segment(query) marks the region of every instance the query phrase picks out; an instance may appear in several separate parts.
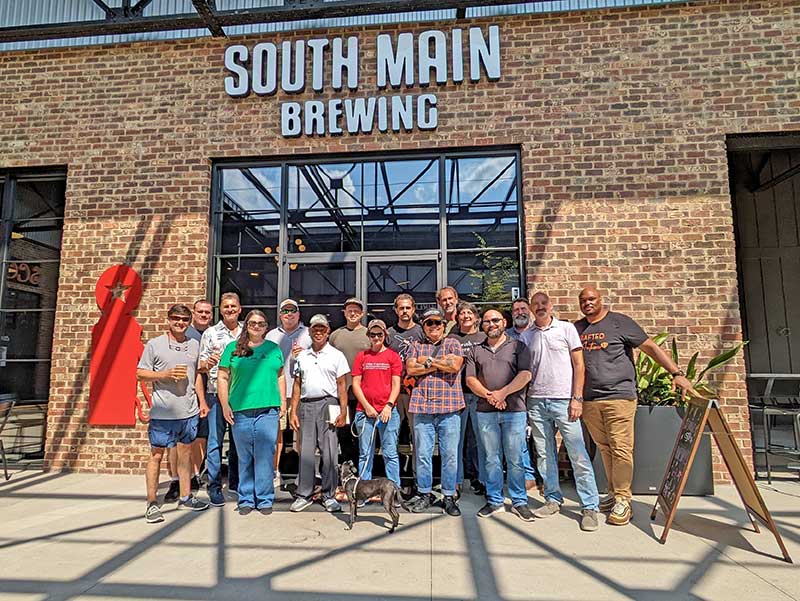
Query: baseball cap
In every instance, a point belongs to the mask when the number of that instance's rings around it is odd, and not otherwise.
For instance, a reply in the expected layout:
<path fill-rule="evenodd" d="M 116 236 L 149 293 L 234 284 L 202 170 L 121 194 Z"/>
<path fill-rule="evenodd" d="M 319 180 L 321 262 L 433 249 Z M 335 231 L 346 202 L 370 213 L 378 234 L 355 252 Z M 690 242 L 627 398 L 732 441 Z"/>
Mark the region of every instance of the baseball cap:
<path fill-rule="evenodd" d="M 444 319 L 444 313 L 438 308 L 434 307 L 426 310 L 423 314 L 421 320 L 423 323 L 428 320 L 434 318 Z"/>
<path fill-rule="evenodd" d="M 384 321 L 380 319 L 374 319 L 369 322 L 367 328 L 367 332 L 375 328 L 378 328 L 385 332 L 388 330 Z"/>
<path fill-rule="evenodd" d="M 290 298 L 287 298 L 280 303 L 279 308 L 280 309 L 282 309 L 287 306 L 292 306 L 298 309 L 299 309 L 299 307 L 298 303 L 294 300 Z"/>
<path fill-rule="evenodd" d="M 355 297 L 350 297 L 352 298 L 348 298 L 344 303 L 343 306 L 346 306 L 350 304 L 355 304 L 359 306 L 363 311 L 364 307 L 364 306 L 363 302 L 359 299 Z"/>
<path fill-rule="evenodd" d="M 322 314 L 316 314 L 312 316 L 309 322 L 309 326 L 312 327 L 316 325 L 321 325 L 329 327 L 329 322 L 326 316 Z"/>

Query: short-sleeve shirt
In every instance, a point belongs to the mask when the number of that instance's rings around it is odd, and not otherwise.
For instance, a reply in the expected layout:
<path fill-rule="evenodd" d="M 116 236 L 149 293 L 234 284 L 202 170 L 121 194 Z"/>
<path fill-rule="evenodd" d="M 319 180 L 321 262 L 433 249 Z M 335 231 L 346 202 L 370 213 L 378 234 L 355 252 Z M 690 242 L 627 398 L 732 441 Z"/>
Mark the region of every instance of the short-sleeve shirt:
<path fill-rule="evenodd" d="M 448 337 L 455 339 L 461 344 L 462 352 L 466 362 L 467 358 L 471 355 L 473 348 L 483 343 L 487 338 L 485 333 L 478 331 L 472 333 L 462 334 L 456 327 L 455 331 L 451 332 Z M 461 373 L 461 381 L 463 393 L 472 394 L 471 390 L 466 386 L 466 373 L 462 368 Z"/>
<path fill-rule="evenodd" d="M 521 340 L 524 333 L 528 331 L 529 328 L 520 332 L 514 327 L 506 328 L 505 335 L 514 340 Z"/>
<path fill-rule="evenodd" d="M 447 373 L 437 370 L 419 377 L 417 383 L 412 392 L 408 409 L 409 413 L 442 414 L 459 411 L 465 407 L 464 397 L 461 385 L 460 371 L 455 373 Z M 445 337 L 436 345 L 425 339 L 420 342 L 413 343 L 409 351 L 408 359 L 416 359 L 424 356 L 441 357 L 452 355 L 463 357 L 460 343 L 453 338 Z"/>
<path fill-rule="evenodd" d="M 181 364 L 187 365 L 187 378 L 176 382 L 171 379 L 152 381 L 152 405 L 150 412 L 150 419 L 174 420 L 190 418 L 199 413 L 199 405 L 194 385 L 199 353 L 199 346 L 196 340 L 187 338 L 182 342 L 177 342 L 165 334 L 148 341 L 138 364 L 138 368 L 153 371 L 166 371 Z"/>
<path fill-rule="evenodd" d="M 226 368 L 230 370 L 229 385 L 229 405 L 233 411 L 239 411 L 275 407 L 279 407 L 282 401 L 279 390 L 278 379 L 284 364 L 283 356 L 278 345 L 270 341 L 266 341 L 252 349 L 252 355 L 245 357 L 232 355 L 236 347 L 236 342 L 229 343 L 222 354 L 219 364 L 219 368 Z"/>
<path fill-rule="evenodd" d="M 400 356 L 390 348 L 385 348 L 380 352 L 376 353 L 370 349 L 359 353 L 355 358 L 352 371 L 352 376 L 361 376 L 361 388 L 366 399 L 375 410 L 381 412 L 386 405 L 391 392 L 393 376 L 401 377 L 402 371 L 402 362 Z M 360 401 L 357 405 L 357 410 L 363 411 L 364 409 Z"/>
<path fill-rule="evenodd" d="M 348 365 L 352 367 L 354 360 L 358 353 L 371 347 L 367 333 L 367 328 L 360 323 L 357 327 L 351 330 L 347 326 L 343 326 L 331 333 L 329 340 L 329 344 L 341 351 L 347 359 Z M 346 380 L 348 388 L 352 385 L 352 376 L 348 373 Z"/>
<path fill-rule="evenodd" d="M 639 347 L 649 338 L 642 328 L 631 318 L 623 314 L 609 311 L 604 318 L 591 325 L 586 318 L 574 322 L 583 346 L 586 371 L 584 391 L 585 400 L 623 399 L 636 400 L 637 392 L 633 349 Z"/>
<path fill-rule="evenodd" d="M 424 334 L 421 327 L 417 324 L 413 324 L 409 329 L 402 329 L 397 325 L 390 327 L 387 332 L 386 341 L 387 346 L 399 354 L 403 364 L 403 382 L 401 385 L 401 391 L 406 394 L 410 394 L 417 379 L 406 375 L 406 369 L 405 364 L 411 344 L 423 340 Z"/>
<path fill-rule="evenodd" d="M 284 374 L 286 382 L 286 390 L 287 398 L 291 398 L 292 390 L 295 359 L 292 355 L 291 351 L 295 342 L 303 349 L 310 348 L 312 343 L 308 329 L 304 324 L 300 323 L 292 332 L 288 332 L 281 326 L 276 327 L 267 334 L 266 339 L 279 345 L 284 358 Z"/>
<path fill-rule="evenodd" d="M 344 354 L 328 343 L 318 353 L 311 348 L 301 351 L 296 359 L 294 369 L 294 378 L 300 381 L 301 387 L 301 400 L 320 399 L 326 397 L 338 398 L 338 392 L 337 379 L 350 373 L 350 367 Z"/>
<path fill-rule="evenodd" d="M 528 346 L 531 357 L 531 367 L 532 379 L 528 391 L 529 397 L 542 398 L 568 399 L 573 395 L 572 387 L 573 369 L 570 351 L 581 349 L 581 342 L 576 329 L 572 323 L 553 318 L 547 327 L 539 327 L 535 323 L 522 335 L 522 341 Z"/>
<path fill-rule="evenodd" d="M 222 320 L 216 324 L 206 329 L 203 333 L 200 345 L 200 361 L 206 361 L 212 353 L 218 353 L 220 356 L 228 344 L 235 341 L 241 331 L 242 326 L 242 322 L 239 322 L 235 331 L 229 330 Z M 217 394 L 217 382 L 218 364 L 208 370 L 207 392 Z"/>
<path fill-rule="evenodd" d="M 506 337 L 505 341 L 495 348 L 490 345 L 488 340 L 479 345 L 475 346 L 470 354 L 465 360 L 464 372 L 467 377 L 471 376 L 477 378 L 487 390 L 497 390 L 507 385 L 522 371 L 530 370 L 530 354 L 528 348 L 523 342 Z M 517 412 L 526 411 L 526 386 L 522 389 L 507 396 L 505 412 Z M 495 412 L 500 410 L 487 402 L 485 398 L 478 397 L 477 408 L 478 412 Z"/>

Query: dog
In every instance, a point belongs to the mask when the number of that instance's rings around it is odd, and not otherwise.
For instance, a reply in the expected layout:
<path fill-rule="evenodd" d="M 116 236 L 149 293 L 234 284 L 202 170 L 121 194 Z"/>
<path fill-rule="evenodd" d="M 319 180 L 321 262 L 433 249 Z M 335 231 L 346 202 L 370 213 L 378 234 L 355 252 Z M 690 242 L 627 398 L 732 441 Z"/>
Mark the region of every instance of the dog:
<path fill-rule="evenodd" d="M 388 533 L 393 533 L 399 523 L 399 514 L 397 510 L 398 504 L 408 511 L 408 507 L 402 497 L 399 487 L 393 482 L 386 478 L 379 478 L 368 480 L 362 480 L 358 477 L 358 473 L 352 461 L 345 461 L 340 468 L 340 480 L 348 500 L 350 508 L 350 518 L 347 530 L 351 530 L 357 516 L 357 502 L 363 500 L 367 500 L 374 496 L 379 495 L 383 506 L 391 517 L 393 523 Z"/>

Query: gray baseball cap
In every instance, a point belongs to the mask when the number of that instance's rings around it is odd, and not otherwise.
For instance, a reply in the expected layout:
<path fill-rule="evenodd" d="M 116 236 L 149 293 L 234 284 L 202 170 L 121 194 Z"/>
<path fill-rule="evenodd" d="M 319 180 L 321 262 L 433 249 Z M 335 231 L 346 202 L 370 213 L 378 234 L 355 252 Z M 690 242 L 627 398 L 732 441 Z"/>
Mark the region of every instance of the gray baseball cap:
<path fill-rule="evenodd" d="M 316 314 L 311 317 L 309 323 L 309 327 L 312 327 L 316 325 L 321 325 L 329 327 L 329 322 L 327 318 L 324 314 Z"/>

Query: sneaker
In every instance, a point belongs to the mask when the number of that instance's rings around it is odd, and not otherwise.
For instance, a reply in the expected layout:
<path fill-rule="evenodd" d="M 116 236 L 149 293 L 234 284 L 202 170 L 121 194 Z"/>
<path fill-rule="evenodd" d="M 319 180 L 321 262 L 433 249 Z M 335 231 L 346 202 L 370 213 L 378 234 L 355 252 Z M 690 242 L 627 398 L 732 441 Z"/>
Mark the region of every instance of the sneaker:
<path fill-rule="evenodd" d="M 236 507 L 239 514 L 240 515 L 245 516 L 249 514 L 253 511 L 253 507 L 249 506 L 244 506 L 240 505 Z"/>
<path fill-rule="evenodd" d="M 303 497 L 297 497 L 290 507 L 290 512 L 300 512 L 312 505 L 312 501 Z"/>
<path fill-rule="evenodd" d="M 209 504 L 205 502 L 200 500 L 196 497 L 190 493 L 189 498 L 184 501 L 180 500 L 178 502 L 178 509 L 188 509 L 194 511 L 199 511 L 206 510 L 209 506 Z"/>
<path fill-rule="evenodd" d="M 596 510 L 584 509 L 582 512 L 582 518 L 581 516 L 580 526 L 581 530 L 586 531 L 594 531 L 598 529 L 598 520 L 597 516 L 598 512 Z"/>
<path fill-rule="evenodd" d="M 367 500 L 359 500 L 356 505 L 357 508 L 360 509 L 364 507 L 370 503 L 370 499 L 365 499 Z"/>
<path fill-rule="evenodd" d="M 172 503 L 178 500 L 180 496 L 179 489 L 179 481 L 173 480 L 170 484 L 167 492 L 164 497 L 164 503 Z"/>
<path fill-rule="evenodd" d="M 208 493 L 210 505 L 216 507 L 220 507 L 225 505 L 225 498 L 220 489 L 209 489 Z"/>
<path fill-rule="evenodd" d="M 560 513 L 560 504 L 553 501 L 549 501 L 544 505 L 533 511 L 533 515 L 537 518 L 545 518 Z"/>
<path fill-rule="evenodd" d="M 477 516 L 482 518 L 484 517 L 488 517 L 495 513 L 504 511 L 504 505 L 494 505 L 487 503 L 477 512 Z"/>
<path fill-rule="evenodd" d="M 486 488 L 481 482 L 476 479 L 476 480 L 471 481 L 470 486 L 471 490 L 475 495 L 482 496 L 486 495 Z"/>
<path fill-rule="evenodd" d="M 232 497 L 235 499 L 238 499 L 238 492 L 237 490 L 238 484 L 237 487 L 231 488 L 230 486 L 227 490 L 227 493 Z"/>
<path fill-rule="evenodd" d="M 527 504 L 519 504 L 521 505 L 512 506 L 511 513 L 515 515 L 525 522 L 530 522 L 534 521 L 534 514 L 531 510 Z"/>
<path fill-rule="evenodd" d="M 599 512 L 606 513 L 611 511 L 616 503 L 616 499 L 614 495 L 608 495 L 601 500 L 599 504 Z"/>
<path fill-rule="evenodd" d="M 145 519 L 147 523 L 156 523 L 164 521 L 164 517 L 158 506 L 155 502 L 150 502 L 147 506 L 145 514 Z"/>
<path fill-rule="evenodd" d="M 411 512 L 416 513 L 427 512 L 430 508 L 434 506 L 436 502 L 435 496 L 431 493 L 421 493 L 420 497 L 410 508 Z"/>
<path fill-rule="evenodd" d="M 630 503 L 627 499 L 619 498 L 607 518 L 606 523 L 613 525 L 626 525 L 629 523 L 632 516 L 632 511 Z"/>
<path fill-rule="evenodd" d="M 276 470 L 274 474 L 273 483 L 275 490 L 279 489 L 282 485 L 282 480 L 280 472 Z"/>
<path fill-rule="evenodd" d="M 263 515 L 269 515 L 273 513 L 273 509 L 272 505 L 267 507 L 263 507 L 258 509 L 259 513 Z"/>
<path fill-rule="evenodd" d="M 328 498 L 323 501 L 323 505 L 326 511 L 330 513 L 341 512 L 342 510 L 340 503 L 336 499 L 332 498 Z"/>
<path fill-rule="evenodd" d="M 201 489 L 200 488 L 200 476 L 194 475 L 190 481 L 189 479 L 189 488 L 192 492 L 196 492 Z"/>
<path fill-rule="evenodd" d="M 453 496 L 444 496 L 444 509 L 447 514 L 454 517 L 458 517 L 461 516 L 461 512 L 456 501 Z"/>

